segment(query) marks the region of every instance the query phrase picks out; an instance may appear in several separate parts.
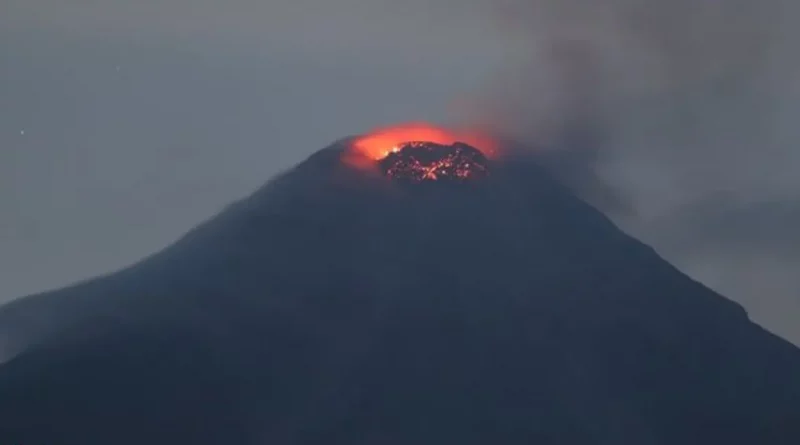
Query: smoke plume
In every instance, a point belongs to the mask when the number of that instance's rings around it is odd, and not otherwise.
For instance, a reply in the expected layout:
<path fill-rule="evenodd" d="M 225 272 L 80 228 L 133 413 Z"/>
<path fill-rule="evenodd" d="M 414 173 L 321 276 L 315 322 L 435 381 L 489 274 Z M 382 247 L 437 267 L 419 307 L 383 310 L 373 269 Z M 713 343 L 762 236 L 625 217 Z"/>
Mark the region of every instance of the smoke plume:
<path fill-rule="evenodd" d="M 799 241 L 794 228 L 800 224 L 800 151 L 796 150 L 800 135 L 794 120 L 800 110 L 800 55 L 792 46 L 800 37 L 797 27 L 800 6 L 785 0 L 708 2 L 649 0 L 616 0 L 602 3 L 585 0 L 508 0 L 491 13 L 510 48 L 504 63 L 470 102 L 463 116 L 545 152 L 546 159 L 561 179 L 632 232 L 656 246 L 663 254 L 699 279 L 744 303 L 756 319 L 769 318 L 778 332 L 800 342 L 800 334 L 787 314 L 800 312 L 800 280 L 795 276 L 800 264 Z"/>

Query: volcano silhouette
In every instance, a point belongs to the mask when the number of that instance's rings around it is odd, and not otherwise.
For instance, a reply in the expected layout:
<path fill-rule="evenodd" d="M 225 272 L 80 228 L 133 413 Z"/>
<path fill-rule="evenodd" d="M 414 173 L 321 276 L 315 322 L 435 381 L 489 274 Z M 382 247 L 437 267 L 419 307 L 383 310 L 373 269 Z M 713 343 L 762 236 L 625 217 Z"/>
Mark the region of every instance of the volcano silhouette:
<path fill-rule="evenodd" d="M 340 162 L 347 140 L 323 149 L 159 253 L 123 271 L 60 290 L 17 300 L 0 309 L 0 341 L 7 359 L 0 369 L 0 444 L 18 445 L 449 444 L 800 444 L 800 351 L 751 322 L 742 308 L 680 273 L 652 250 L 618 230 L 606 217 L 568 192 L 524 156 L 509 155 L 492 165 L 492 174 L 469 184 L 416 187 Z"/>

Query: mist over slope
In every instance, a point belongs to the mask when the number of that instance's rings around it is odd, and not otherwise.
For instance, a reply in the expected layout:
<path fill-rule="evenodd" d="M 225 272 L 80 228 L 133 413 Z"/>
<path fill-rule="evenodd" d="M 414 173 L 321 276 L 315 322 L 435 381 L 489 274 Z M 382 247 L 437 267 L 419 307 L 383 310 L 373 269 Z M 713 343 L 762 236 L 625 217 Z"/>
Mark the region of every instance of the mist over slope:
<path fill-rule="evenodd" d="M 390 181 L 376 170 L 354 168 L 340 159 L 348 139 L 318 152 L 159 253 L 126 270 L 62 290 L 17 300 L 0 309 L 0 335 L 16 352 L 0 369 L 0 442 L 35 444 L 265 444 L 499 443 L 788 444 L 800 439 L 800 351 L 751 322 L 742 308 L 682 274 L 647 247 L 621 232 L 609 219 L 571 194 L 526 155 L 511 154 L 493 166 L 487 179 L 461 184 L 434 183 L 409 186 Z"/>

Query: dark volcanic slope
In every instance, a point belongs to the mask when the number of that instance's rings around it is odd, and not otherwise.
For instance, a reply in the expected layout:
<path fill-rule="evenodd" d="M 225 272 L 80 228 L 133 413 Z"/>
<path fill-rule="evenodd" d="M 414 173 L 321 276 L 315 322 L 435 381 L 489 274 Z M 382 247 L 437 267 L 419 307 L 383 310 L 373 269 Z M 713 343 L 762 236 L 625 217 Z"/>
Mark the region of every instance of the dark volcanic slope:
<path fill-rule="evenodd" d="M 162 252 L 129 269 L 70 288 L 17 301 L 0 310 L 0 343 L 12 357 L 0 369 L 0 444 L 41 445 L 426 444 L 800 444 L 800 350 L 752 324 L 740 307 L 679 273 L 647 247 L 621 233 L 606 218 L 553 183 L 531 163 L 520 159 L 496 163 L 489 177 L 467 184 L 417 187 L 396 185 L 377 173 L 352 170 L 339 162 L 339 145 L 321 151 Z"/>

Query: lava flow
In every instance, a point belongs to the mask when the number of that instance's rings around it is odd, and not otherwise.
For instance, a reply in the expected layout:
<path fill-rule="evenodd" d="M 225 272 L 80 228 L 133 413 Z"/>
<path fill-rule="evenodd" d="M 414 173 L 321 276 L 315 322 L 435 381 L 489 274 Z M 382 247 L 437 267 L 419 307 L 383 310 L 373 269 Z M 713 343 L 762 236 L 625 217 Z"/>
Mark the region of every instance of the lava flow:
<path fill-rule="evenodd" d="M 472 132 L 446 130 L 427 124 L 415 123 L 379 129 L 356 139 L 352 144 L 348 159 L 350 163 L 359 166 L 378 166 L 382 173 L 391 178 L 399 181 L 417 183 L 426 181 L 443 180 L 460 182 L 484 177 L 488 174 L 489 160 L 497 154 L 497 145 L 490 139 Z"/>
<path fill-rule="evenodd" d="M 461 142 L 457 142 L 451 145 L 445 145 L 424 141 L 414 141 L 404 144 L 379 161 L 382 172 L 387 176 L 398 181 L 414 183 L 441 180 L 460 182 L 485 177 L 488 173 L 488 159 L 477 149 Z"/>

